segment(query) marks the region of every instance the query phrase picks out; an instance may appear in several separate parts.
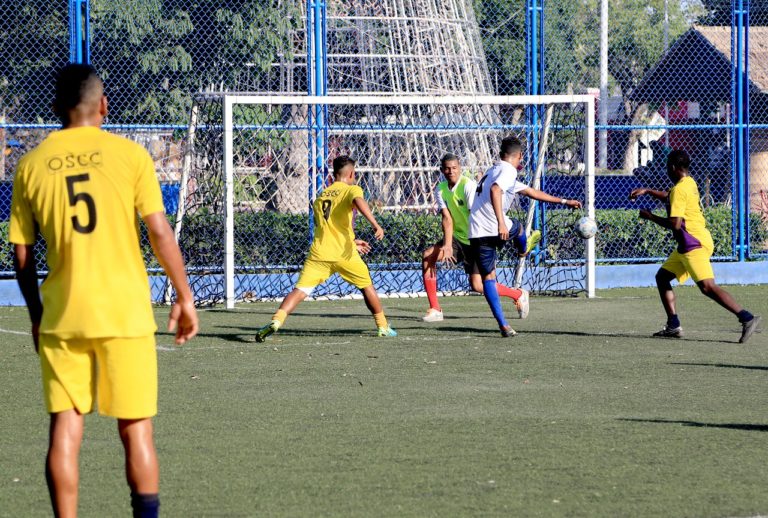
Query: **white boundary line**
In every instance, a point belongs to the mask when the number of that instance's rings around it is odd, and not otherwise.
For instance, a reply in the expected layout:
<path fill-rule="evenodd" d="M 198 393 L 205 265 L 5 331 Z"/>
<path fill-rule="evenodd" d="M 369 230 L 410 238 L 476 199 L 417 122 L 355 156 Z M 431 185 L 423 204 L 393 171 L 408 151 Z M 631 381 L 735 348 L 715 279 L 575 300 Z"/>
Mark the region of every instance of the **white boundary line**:
<path fill-rule="evenodd" d="M 5 328 L 0 328 L 0 333 L 4 333 L 11 334 L 20 335 L 31 336 L 31 332 L 24 332 L 12 330 L 4 329 Z"/>

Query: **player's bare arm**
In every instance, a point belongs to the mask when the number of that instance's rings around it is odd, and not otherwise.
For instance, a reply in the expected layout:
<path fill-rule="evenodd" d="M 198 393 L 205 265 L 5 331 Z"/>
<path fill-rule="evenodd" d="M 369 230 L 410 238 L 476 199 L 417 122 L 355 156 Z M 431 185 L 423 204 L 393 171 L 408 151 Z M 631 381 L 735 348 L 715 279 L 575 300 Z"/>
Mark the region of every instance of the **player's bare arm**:
<path fill-rule="evenodd" d="M 557 203 L 565 205 L 573 209 L 579 209 L 582 207 L 582 203 L 577 200 L 565 199 L 553 196 L 543 191 L 530 187 L 528 187 L 518 192 L 532 199 L 548 203 Z"/>
<path fill-rule="evenodd" d="M 370 209 L 366 201 L 361 197 L 357 197 L 352 201 L 355 207 L 371 224 L 375 232 L 375 238 L 380 241 L 384 235 L 384 229 L 380 226 L 370 210 Z"/>
<path fill-rule="evenodd" d="M 639 218 L 647 220 L 657 224 L 662 227 L 674 231 L 678 231 L 682 228 L 683 218 L 675 217 L 666 218 L 658 216 L 647 210 L 643 209 L 639 211 Z"/>
<path fill-rule="evenodd" d="M 655 190 L 643 187 L 634 189 L 630 192 L 629 199 L 633 201 L 640 197 L 644 195 L 649 195 L 659 200 L 666 200 L 668 197 L 668 192 L 666 191 Z"/>
<path fill-rule="evenodd" d="M 502 189 L 498 184 L 494 183 L 491 188 L 491 200 L 493 209 L 498 222 L 498 232 L 500 239 L 507 241 L 509 237 L 509 232 L 505 220 L 502 207 Z"/>
<path fill-rule="evenodd" d="M 158 212 L 142 217 L 148 228 L 149 237 L 155 255 L 168 276 L 177 294 L 177 299 L 173 306 L 169 315 L 168 330 L 172 331 L 176 328 L 176 344 L 181 345 L 196 335 L 199 327 L 198 317 L 194 304 L 194 299 L 188 284 L 182 257 L 170 226 L 162 212 Z"/>
<path fill-rule="evenodd" d="M 443 245 L 440 254 L 437 259 L 452 263 L 455 263 L 455 258 L 453 255 L 453 246 L 452 242 L 453 238 L 453 220 L 449 210 L 445 208 L 441 210 L 441 223 L 443 231 Z"/>
<path fill-rule="evenodd" d="M 38 350 L 39 328 L 42 316 L 43 309 L 38 286 L 34 250 L 34 245 L 22 245 L 16 244 L 14 247 L 14 267 L 18 284 L 27 306 L 32 325 L 32 333 L 36 353 Z"/>

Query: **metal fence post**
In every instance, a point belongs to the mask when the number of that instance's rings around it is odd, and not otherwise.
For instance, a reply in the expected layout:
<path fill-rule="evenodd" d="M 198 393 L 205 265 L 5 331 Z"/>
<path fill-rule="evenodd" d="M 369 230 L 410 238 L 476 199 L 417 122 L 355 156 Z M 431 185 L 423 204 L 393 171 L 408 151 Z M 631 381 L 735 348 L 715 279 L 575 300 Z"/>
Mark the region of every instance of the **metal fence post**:
<path fill-rule="evenodd" d="M 326 32 L 327 6 L 324 0 L 307 0 L 307 27 L 308 63 L 307 71 L 308 79 L 308 94 L 312 96 L 325 96 L 327 92 L 327 77 Z M 318 192 L 323 188 L 325 179 L 324 174 L 327 155 L 326 144 L 327 125 L 326 121 L 327 109 L 324 105 L 316 105 L 308 109 L 309 123 L 309 149 L 313 151 L 308 158 L 310 180 L 309 195 L 309 241 L 312 241 L 314 233 L 314 223 L 312 211 L 312 204 Z"/>
<path fill-rule="evenodd" d="M 732 116 L 733 128 L 732 151 L 734 172 L 732 189 L 734 218 L 733 229 L 734 253 L 740 261 L 745 261 L 749 247 L 748 240 L 749 186 L 749 84 L 747 62 L 748 64 L 748 14 L 749 4 L 748 0 L 732 0 L 731 46 L 732 66 Z"/>
<path fill-rule="evenodd" d="M 70 0 L 69 5 L 69 21 L 70 43 L 70 63 L 89 63 L 89 53 L 90 9 L 89 0 Z"/>

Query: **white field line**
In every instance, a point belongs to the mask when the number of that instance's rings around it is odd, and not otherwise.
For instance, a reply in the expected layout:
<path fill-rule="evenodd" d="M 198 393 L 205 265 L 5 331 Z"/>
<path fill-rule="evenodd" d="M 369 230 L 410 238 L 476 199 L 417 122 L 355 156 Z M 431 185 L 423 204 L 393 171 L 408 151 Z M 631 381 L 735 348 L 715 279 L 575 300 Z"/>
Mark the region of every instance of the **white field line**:
<path fill-rule="evenodd" d="M 31 332 L 26 332 L 11 330 L 0 328 L 0 333 L 5 333 L 9 334 L 22 335 L 31 336 Z"/>

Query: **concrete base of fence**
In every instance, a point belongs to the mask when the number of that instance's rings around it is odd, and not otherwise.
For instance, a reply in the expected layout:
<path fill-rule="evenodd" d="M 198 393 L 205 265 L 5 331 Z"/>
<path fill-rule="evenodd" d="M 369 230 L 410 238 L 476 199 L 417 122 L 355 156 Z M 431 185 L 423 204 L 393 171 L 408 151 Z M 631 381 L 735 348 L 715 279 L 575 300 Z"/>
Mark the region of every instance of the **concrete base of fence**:
<path fill-rule="evenodd" d="M 655 274 L 660 264 L 635 264 L 637 265 L 596 266 L 596 289 L 605 289 L 655 286 Z M 235 289 L 238 294 L 246 293 L 251 298 L 279 298 L 292 287 L 298 276 L 297 274 L 255 274 L 251 275 L 238 275 L 238 281 L 242 284 Z M 768 261 L 741 263 L 713 263 L 717 282 L 721 285 L 735 285 L 768 284 Z M 424 296 L 420 270 L 404 270 L 385 274 L 378 272 L 373 273 L 374 281 L 376 285 L 396 293 L 395 297 L 417 297 Z M 334 276 L 315 293 L 321 298 L 359 297 L 359 291 Z M 0 280 L 0 306 L 23 306 L 24 302 L 15 279 Z M 466 278 L 460 270 L 441 272 L 441 279 L 447 280 L 445 294 L 458 293 L 467 287 Z M 149 280 L 153 301 L 160 302 L 164 298 L 165 278 L 161 276 L 154 276 Z M 224 285 L 220 275 L 206 276 L 208 283 Z M 193 283 L 197 279 L 190 277 Z M 692 285 L 690 280 L 685 284 Z M 500 275 L 503 281 L 505 275 Z"/>
<path fill-rule="evenodd" d="M 650 287 L 655 286 L 655 274 L 661 264 L 639 264 L 635 265 L 596 266 L 596 289 L 607 289 L 627 287 Z M 758 262 L 736 263 L 713 263 L 716 282 L 720 285 L 737 285 L 768 284 L 768 262 L 762 261 Z M 692 286 L 694 284 L 690 279 L 685 283 Z"/>

